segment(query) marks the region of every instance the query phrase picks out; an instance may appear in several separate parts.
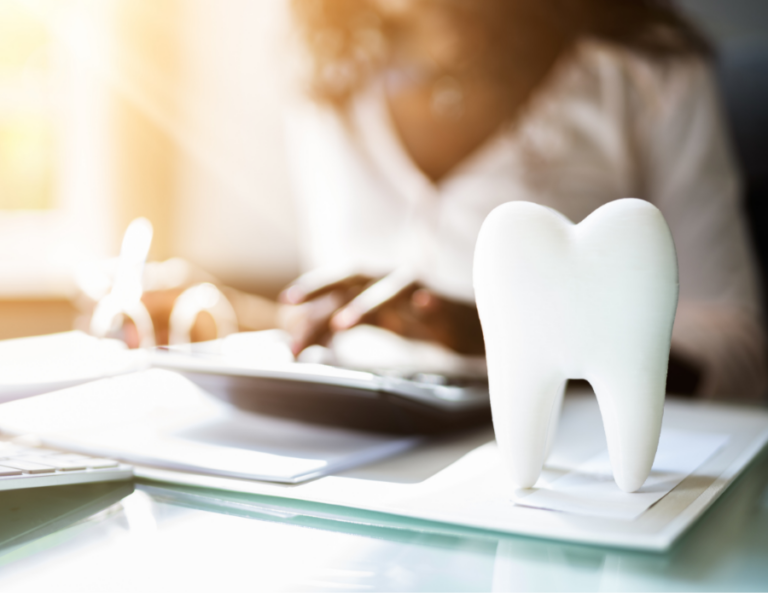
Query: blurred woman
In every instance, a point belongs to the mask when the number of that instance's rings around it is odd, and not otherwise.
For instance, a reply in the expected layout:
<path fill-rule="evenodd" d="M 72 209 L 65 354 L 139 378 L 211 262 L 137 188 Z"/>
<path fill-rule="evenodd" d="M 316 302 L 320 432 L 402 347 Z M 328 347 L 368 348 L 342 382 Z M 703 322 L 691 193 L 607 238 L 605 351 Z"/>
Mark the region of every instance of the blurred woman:
<path fill-rule="evenodd" d="M 284 317 L 296 354 L 311 344 L 328 342 L 333 333 L 366 322 L 408 337 L 433 341 L 464 354 L 483 354 L 482 334 L 474 302 L 471 271 L 474 245 L 482 221 L 495 206 L 516 199 L 550 205 L 577 223 L 608 200 L 636 196 L 654 203 L 666 217 L 677 247 L 680 275 L 680 300 L 672 344 L 670 390 L 714 396 L 758 397 L 765 389 L 764 342 L 756 278 L 739 203 L 739 184 L 726 138 L 709 64 L 710 50 L 703 37 L 663 0 L 293 0 L 294 14 L 310 57 L 310 101 L 294 112 L 288 131 L 303 225 L 302 236 L 306 273 L 283 293 Z M 392 272 L 405 272 L 378 303 L 364 310 L 354 297 Z"/>

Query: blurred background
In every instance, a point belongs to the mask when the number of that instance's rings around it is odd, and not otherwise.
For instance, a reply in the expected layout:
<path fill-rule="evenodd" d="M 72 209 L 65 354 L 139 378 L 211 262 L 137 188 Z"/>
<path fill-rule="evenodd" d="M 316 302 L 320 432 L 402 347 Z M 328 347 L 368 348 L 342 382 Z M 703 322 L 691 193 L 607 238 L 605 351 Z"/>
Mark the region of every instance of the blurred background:
<path fill-rule="evenodd" d="M 117 255 L 125 227 L 139 215 L 150 220 L 155 230 L 149 260 L 183 257 L 232 287 L 272 297 L 299 272 L 290 177 L 284 159 L 282 109 L 297 90 L 294 82 L 287 0 L 0 0 L 0 339 L 72 329 L 78 313 L 76 273 L 85 266 Z M 748 203 L 757 251 L 766 263 L 768 232 L 765 194 L 768 187 L 768 3 L 763 0 L 679 0 L 679 5 L 710 35 L 718 48 L 720 81 L 742 165 L 748 179 Z"/>

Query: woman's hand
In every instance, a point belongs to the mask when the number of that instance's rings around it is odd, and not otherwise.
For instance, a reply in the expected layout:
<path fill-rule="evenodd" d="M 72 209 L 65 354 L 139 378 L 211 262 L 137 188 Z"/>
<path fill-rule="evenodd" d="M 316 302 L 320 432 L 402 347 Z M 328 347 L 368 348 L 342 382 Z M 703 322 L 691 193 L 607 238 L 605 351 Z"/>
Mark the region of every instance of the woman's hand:
<path fill-rule="evenodd" d="M 474 304 L 461 303 L 439 296 L 417 282 L 405 284 L 383 300 L 370 304 L 364 297 L 378 294 L 381 288 L 390 283 L 390 276 L 377 280 L 361 275 L 355 275 L 315 284 L 312 278 L 300 278 L 282 293 L 282 323 L 293 339 L 291 350 L 297 355 L 305 348 L 313 344 L 327 345 L 334 333 L 362 324 L 378 326 L 408 338 L 435 342 L 462 354 L 473 355 L 484 355 L 484 343 L 478 313 Z"/>
<path fill-rule="evenodd" d="M 282 304 L 278 318 L 280 327 L 286 330 L 292 338 L 291 349 L 296 356 L 307 347 L 313 345 L 327 345 L 333 334 L 330 324 L 332 317 L 374 281 L 371 277 L 360 275 L 330 277 L 314 272 L 310 272 L 296 280 L 281 293 L 278 300 Z"/>
<path fill-rule="evenodd" d="M 175 302 L 179 295 L 183 292 L 184 288 L 171 288 L 147 291 L 143 293 L 141 299 L 151 317 L 154 328 L 156 345 L 161 346 L 165 345 L 169 343 L 169 326 L 170 316 Z M 204 333 L 203 335 L 204 339 L 209 339 Z"/>

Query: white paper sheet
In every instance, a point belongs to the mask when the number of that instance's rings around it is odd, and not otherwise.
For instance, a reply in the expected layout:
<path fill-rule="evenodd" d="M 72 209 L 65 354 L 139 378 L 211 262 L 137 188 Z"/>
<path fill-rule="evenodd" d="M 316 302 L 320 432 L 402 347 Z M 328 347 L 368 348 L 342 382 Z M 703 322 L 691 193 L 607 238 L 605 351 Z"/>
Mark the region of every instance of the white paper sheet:
<path fill-rule="evenodd" d="M 727 444 L 729 436 L 724 434 L 698 432 L 675 429 L 663 429 L 651 474 L 640 490 L 634 493 L 624 493 L 615 484 L 607 450 L 603 451 L 568 473 L 549 483 L 542 483 L 542 487 L 516 492 L 516 505 L 584 515 L 624 520 L 634 520 L 668 493 Z"/>
<path fill-rule="evenodd" d="M 50 446 L 65 450 L 107 457 L 140 465 L 163 467 L 174 470 L 244 479 L 297 483 L 379 460 L 411 448 L 423 438 L 394 436 L 321 426 L 260 415 L 237 410 L 210 396 L 179 374 L 160 370 L 147 371 L 103 380 L 5 405 L 0 410 L 0 430 L 13 435 L 34 434 Z"/>
<path fill-rule="evenodd" d="M 129 462 L 138 465 L 157 466 L 175 470 L 245 479 L 291 483 L 301 482 L 385 458 L 413 447 L 421 439 L 414 437 L 395 437 L 316 426 L 227 409 L 224 413 L 200 424 L 148 429 L 146 424 L 126 426 L 104 432 L 91 432 L 75 437 L 58 436 L 49 438 L 48 444 L 68 451 L 83 452 Z"/>
<path fill-rule="evenodd" d="M 98 339 L 78 331 L 67 332 L 0 341 L 0 402 L 15 400 L 77 385 L 97 379 L 143 369 L 148 366 L 148 356 L 144 351 L 128 350 L 124 343 L 110 339 Z"/>

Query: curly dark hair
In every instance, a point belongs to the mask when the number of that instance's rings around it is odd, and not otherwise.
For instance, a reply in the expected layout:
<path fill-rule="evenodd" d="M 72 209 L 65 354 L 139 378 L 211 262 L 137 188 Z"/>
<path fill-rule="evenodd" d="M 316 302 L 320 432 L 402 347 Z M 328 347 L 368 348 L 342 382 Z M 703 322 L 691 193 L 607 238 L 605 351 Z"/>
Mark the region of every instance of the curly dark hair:
<path fill-rule="evenodd" d="M 570 50 L 582 38 L 591 38 L 611 43 L 662 61 L 684 56 L 709 57 L 712 51 L 706 38 L 666 0 L 419 0 L 451 15 L 460 26 L 475 27 L 482 31 L 485 49 L 476 66 L 498 81 L 501 87 L 524 74 L 532 89 L 540 82 L 559 57 Z M 392 48 L 401 34 L 402 25 L 390 18 L 377 0 L 291 0 L 294 16 L 313 61 L 310 79 L 311 92 L 319 100 L 342 106 L 379 69 L 386 65 Z"/>

